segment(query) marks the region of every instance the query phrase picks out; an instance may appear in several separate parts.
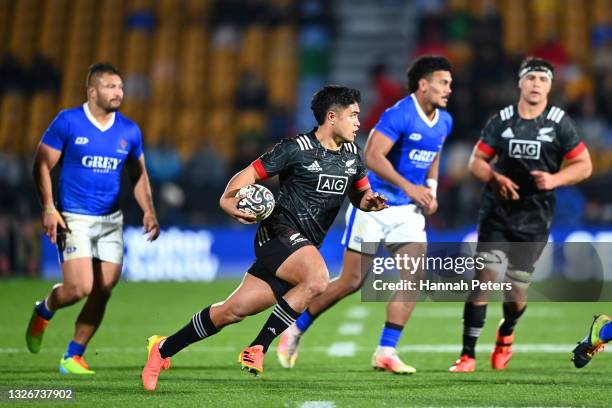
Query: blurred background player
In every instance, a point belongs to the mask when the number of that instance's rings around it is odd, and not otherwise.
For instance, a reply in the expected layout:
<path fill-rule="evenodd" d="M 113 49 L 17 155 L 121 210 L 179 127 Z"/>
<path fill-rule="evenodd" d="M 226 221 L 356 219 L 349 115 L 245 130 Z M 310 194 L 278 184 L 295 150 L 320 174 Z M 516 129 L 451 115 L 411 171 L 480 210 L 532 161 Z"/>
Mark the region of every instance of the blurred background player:
<path fill-rule="evenodd" d="M 60 362 L 60 373 L 93 374 L 83 358 L 86 346 L 100 325 L 113 288 L 121 274 L 124 248 L 123 241 L 123 216 L 118 207 L 122 168 L 126 165 L 134 188 L 133 195 L 144 213 L 143 224 L 150 241 L 155 240 L 160 232 L 156 216 L 142 149 L 142 136 L 138 125 L 118 112 L 123 99 L 123 83 L 119 71 L 109 63 L 96 63 L 89 68 L 86 79 L 87 101 L 80 107 L 60 112 L 43 136 L 36 153 L 33 173 L 40 201 L 43 207 L 42 222 L 44 233 L 57 246 L 63 277 L 63 283 L 55 285 L 48 296 L 36 304 L 26 332 L 27 347 L 33 353 L 39 353 L 45 328 L 56 311 L 88 297 L 76 321 L 74 336 Z M 56 210 L 50 171 L 62 160 L 59 185 L 60 207 Z"/>
<path fill-rule="evenodd" d="M 487 122 L 470 158 L 469 169 L 475 177 L 486 184 L 479 215 L 477 255 L 486 259 L 486 268 L 476 271 L 476 278 L 482 282 L 493 281 L 505 270 L 505 281 L 512 284 L 512 291 L 504 291 L 503 316 L 496 334 L 496 344 L 491 356 L 492 367 L 497 370 L 505 369 L 512 355 L 511 347 L 514 340 L 514 328 L 527 306 L 526 294 L 534 267 L 548 240 L 555 204 L 555 188 L 577 183 L 590 176 L 592 167 L 589 152 L 577 132 L 573 122 L 562 109 L 548 104 L 554 70 L 552 65 L 544 59 L 528 57 L 521 63 L 518 75 L 520 92 L 518 104 L 506 106 Z M 470 293 L 464 308 L 464 329 L 461 356 L 448 371 L 454 372 L 470 372 L 476 370 L 475 346 L 485 322 L 488 292 L 477 290 Z"/>
<path fill-rule="evenodd" d="M 235 197 L 240 188 L 279 174 L 280 190 L 273 213 L 259 225 L 254 243 L 256 259 L 239 286 L 225 301 L 211 305 L 194 315 L 188 324 L 170 337 L 155 336 L 149 337 L 148 360 L 141 375 L 145 390 L 155 390 L 160 370 L 169 367 L 170 357 L 189 345 L 217 333 L 224 327 L 276 305 L 270 316 L 253 342 L 241 352 L 239 360 L 243 368 L 255 374 L 262 373 L 264 356 L 273 340 L 292 324 L 313 298 L 324 291 L 329 281 L 328 270 L 318 249 L 347 195 L 355 206 L 363 211 L 379 211 L 386 207 L 384 197 L 372 192 L 358 148 L 353 142 L 359 127 L 359 114 L 360 92 L 354 89 L 337 86 L 326 86 L 313 95 L 311 108 L 319 126 L 308 133 L 285 139 L 231 179 L 219 203 L 224 211 L 242 223 L 253 223 L 255 218 L 238 210 L 237 205 L 241 197 Z"/>
<path fill-rule="evenodd" d="M 441 148 L 452 127 L 452 117 L 445 111 L 438 108 L 446 108 L 451 89 L 451 66 L 445 58 L 436 56 L 426 56 L 415 60 L 407 73 L 408 89 L 411 94 L 386 110 L 372 131 L 365 149 L 365 157 L 368 168 L 372 171 L 370 178 L 373 188 L 384 193 L 388 199 L 389 209 L 380 213 L 363 213 L 349 206 L 346 217 L 347 223 L 342 242 L 345 247 L 344 262 L 340 276 L 332 281 L 325 292 L 314 300 L 296 322 L 282 335 L 277 352 L 281 364 L 286 368 L 291 368 L 295 364 L 299 339 L 316 318 L 337 302 L 360 288 L 363 283 L 362 266 L 370 264 L 378 246 L 365 245 L 361 243 L 383 243 L 393 253 L 413 257 L 425 253 L 427 240 L 424 214 L 433 214 L 437 209 L 436 191 Z M 395 292 L 387 306 L 386 320 L 378 346 L 372 358 L 372 367 L 400 374 L 410 374 L 416 372 L 414 368 L 403 363 L 397 355 L 397 346 L 402 331 L 414 307 L 414 301 L 407 292 Z M 401 279 L 417 279 L 420 274 L 416 273 Z"/>
<path fill-rule="evenodd" d="M 588 364 L 594 355 L 604 349 L 604 345 L 612 339 L 612 317 L 604 314 L 595 316 L 587 335 L 574 349 L 572 359 L 576 368 L 581 368 Z"/>

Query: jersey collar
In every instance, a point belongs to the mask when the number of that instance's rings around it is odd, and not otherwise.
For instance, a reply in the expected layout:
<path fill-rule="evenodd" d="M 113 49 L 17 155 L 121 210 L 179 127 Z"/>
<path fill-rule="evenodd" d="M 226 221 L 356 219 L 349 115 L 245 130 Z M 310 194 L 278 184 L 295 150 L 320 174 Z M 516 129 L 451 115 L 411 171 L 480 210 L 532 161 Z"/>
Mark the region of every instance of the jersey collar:
<path fill-rule="evenodd" d="M 434 117 L 431 121 L 429 119 L 422 109 L 414 93 L 410 95 L 413 100 L 415 107 L 416 110 L 418 114 L 425 123 L 431 128 L 437 124 L 439 117 L 439 111 L 436 107 Z"/>
<path fill-rule="evenodd" d="M 114 123 L 115 119 L 115 112 L 112 112 L 112 114 L 111 118 L 107 123 L 106 125 L 102 126 L 95 118 L 90 111 L 88 107 L 88 103 L 86 101 L 83 105 L 83 107 L 84 111 L 87 118 L 93 125 L 101 131 L 104 132 L 112 127 Z"/>

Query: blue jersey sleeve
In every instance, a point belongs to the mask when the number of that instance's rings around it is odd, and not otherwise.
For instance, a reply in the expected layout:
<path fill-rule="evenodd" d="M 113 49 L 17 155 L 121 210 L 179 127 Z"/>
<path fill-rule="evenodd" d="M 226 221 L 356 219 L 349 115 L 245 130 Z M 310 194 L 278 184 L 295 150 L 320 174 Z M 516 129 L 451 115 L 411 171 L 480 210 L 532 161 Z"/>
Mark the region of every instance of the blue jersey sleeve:
<path fill-rule="evenodd" d="M 65 112 L 60 112 L 51 123 L 45 132 L 42 138 L 42 143 L 57 150 L 63 151 L 63 149 L 69 137 L 68 130 L 68 123 Z"/>
<path fill-rule="evenodd" d="M 139 159 L 143 152 L 142 134 L 140 128 L 136 125 L 134 125 L 134 134 L 129 153 L 129 157 Z"/>
<path fill-rule="evenodd" d="M 399 107 L 395 105 L 384 112 L 375 127 L 376 130 L 382 133 L 395 143 L 404 132 L 406 125 L 406 116 Z"/>

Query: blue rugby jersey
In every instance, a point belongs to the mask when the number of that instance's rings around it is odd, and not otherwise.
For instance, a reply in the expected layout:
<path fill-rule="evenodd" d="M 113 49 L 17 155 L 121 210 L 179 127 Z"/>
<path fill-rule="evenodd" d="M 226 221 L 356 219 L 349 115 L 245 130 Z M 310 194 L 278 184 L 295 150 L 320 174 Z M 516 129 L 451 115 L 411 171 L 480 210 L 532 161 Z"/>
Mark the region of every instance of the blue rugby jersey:
<path fill-rule="evenodd" d="M 86 103 L 82 106 L 60 112 L 49 126 L 42 138 L 42 143 L 62 152 L 61 171 L 59 186 L 60 210 L 68 212 L 87 215 L 104 215 L 117 211 L 119 207 L 118 199 L 121 181 L 121 173 L 127 157 L 138 159 L 142 154 L 142 136 L 138 125 L 117 111 L 109 123 L 102 129 L 91 114 Z"/>
<path fill-rule="evenodd" d="M 436 109 L 434 118 L 430 121 L 419 105 L 413 93 L 401 100 L 385 111 L 376 125 L 375 129 L 393 141 L 394 145 L 388 153 L 387 158 L 401 175 L 415 185 L 424 185 L 428 171 L 435 157 L 440 151 L 444 141 L 452 129 L 452 116 L 444 110 Z M 368 177 L 373 190 L 385 195 L 388 199 L 388 205 L 408 205 L 413 201 L 398 187 L 382 179 L 375 172 L 370 172 Z"/>

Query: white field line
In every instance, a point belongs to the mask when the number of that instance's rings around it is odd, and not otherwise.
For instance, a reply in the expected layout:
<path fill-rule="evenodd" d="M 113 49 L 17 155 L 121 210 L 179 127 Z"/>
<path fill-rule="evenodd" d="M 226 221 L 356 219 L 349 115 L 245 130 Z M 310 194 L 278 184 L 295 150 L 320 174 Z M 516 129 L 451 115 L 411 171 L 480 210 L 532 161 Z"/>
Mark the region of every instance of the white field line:
<path fill-rule="evenodd" d="M 349 309 L 346 314 L 347 319 L 348 318 L 357 319 L 362 319 L 370 315 L 370 309 L 366 307 L 362 306 L 354 306 Z"/>
<path fill-rule="evenodd" d="M 327 348 L 327 354 L 332 357 L 352 357 L 356 354 L 357 348 L 356 343 L 352 342 L 338 342 L 333 344 Z"/>
<path fill-rule="evenodd" d="M 338 328 L 338 334 L 343 335 L 358 335 L 362 333 L 363 331 L 363 324 L 361 323 L 342 323 Z"/>
<path fill-rule="evenodd" d="M 298 406 L 301 408 L 335 408 L 336 404 L 332 401 L 306 401 L 300 405 Z"/>

